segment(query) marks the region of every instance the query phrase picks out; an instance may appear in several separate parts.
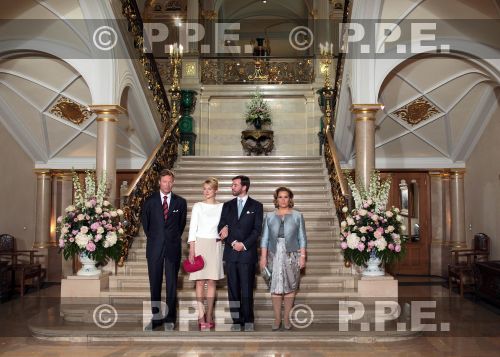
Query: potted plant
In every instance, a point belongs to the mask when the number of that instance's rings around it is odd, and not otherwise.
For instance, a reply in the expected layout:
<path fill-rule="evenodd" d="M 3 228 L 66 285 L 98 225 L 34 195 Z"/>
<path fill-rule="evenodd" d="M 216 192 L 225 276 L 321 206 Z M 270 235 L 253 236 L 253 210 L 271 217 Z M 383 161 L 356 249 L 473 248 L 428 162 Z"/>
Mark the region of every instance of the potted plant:
<path fill-rule="evenodd" d="M 59 238 L 59 247 L 66 261 L 74 255 L 78 255 L 83 266 L 76 275 L 91 276 L 100 274 L 100 270 L 95 267 L 97 263 L 104 264 L 110 259 L 117 260 L 121 254 L 123 242 L 122 237 L 124 233 L 122 221 L 124 212 L 120 209 L 115 209 L 106 198 L 107 190 L 105 173 L 96 188 L 95 174 L 87 171 L 85 179 L 85 187 L 83 188 L 76 173 L 73 173 L 73 183 L 75 191 L 75 199 L 74 204 L 66 207 L 64 215 L 57 218 L 57 234 Z"/>
<path fill-rule="evenodd" d="M 271 116 L 271 112 L 269 104 L 265 101 L 259 91 L 256 91 L 251 100 L 246 106 L 246 110 L 245 119 L 247 124 L 252 125 L 258 130 L 262 129 L 262 125 L 269 125 L 272 123 Z"/>

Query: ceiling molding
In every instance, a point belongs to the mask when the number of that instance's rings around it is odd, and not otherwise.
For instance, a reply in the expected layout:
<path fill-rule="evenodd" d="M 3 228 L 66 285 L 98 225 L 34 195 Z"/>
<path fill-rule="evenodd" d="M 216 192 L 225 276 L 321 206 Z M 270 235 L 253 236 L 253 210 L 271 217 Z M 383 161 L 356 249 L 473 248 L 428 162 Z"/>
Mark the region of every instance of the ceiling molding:
<path fill-rule="evenodd" d="M 492 115 L 498 107 L 498 104 L 494 105 L 488 105 L 488 103 L 497 103 L 493 88 L 489 87 L 486 87 L 481 94 L 476 107 L 469 120 L 461 136 L 452 152 L 451 158 L 455 161 L 459 160 L 466 161 L 485 129 Z"/>
<path fill-rule="evenodd" d="M 35 0 L 38 4 L 46 9 L 50 12 L 56 17 L 60 20 L 64 22 L 80 40 L 85 46 L 87 51 L 92 52 L 92 48 L 88 45 L 89 40 L 88 38 L 84 38 L 83 34 L 70 22 L 76 20 L 72 19 L 68 19 L 62 16 L 51 6 L 45 1 Z"/>
<path fill-rule="evenodd" d="M 12 111 L 11 108 L 0 95 L 0 117 L 2 120 L 4 125 L 18 143 L 33 160 L 34 161 L 45 161 L 49 158 L 46 152 L 38 143 L 38 140 L 35 139 L 31 133 L 18 116 L 16 112 Z"/>
<path fill-rule="evenodd" d="M 382 37 L 377 46 L 377 54 L 381 49 L 381 48 L 385 43 L 388 37 L 391 35 L 394 28 L 398 27 L 402 21 L 412 13 L 416 8 L 422 4 L 425 0 L 417 0 L 414 4 L 406 9 L 400 16 L 394 24 L 394 26 L 390 29 L 390 33 L 386 36 L 382 36 Z M 377 17 L 382 19 L 381 15 Z M 381 7 L 381 11 L 383 11 L 383 7 Z"/>

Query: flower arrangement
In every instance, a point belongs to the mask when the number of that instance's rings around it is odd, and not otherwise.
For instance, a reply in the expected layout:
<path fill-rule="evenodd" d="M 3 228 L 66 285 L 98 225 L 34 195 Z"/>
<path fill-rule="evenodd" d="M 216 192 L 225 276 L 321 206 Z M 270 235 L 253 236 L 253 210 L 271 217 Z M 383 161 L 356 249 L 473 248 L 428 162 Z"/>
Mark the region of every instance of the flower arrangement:
<path fill-rule="evenodd" d="M 250 102 L 246 106 L 246 112 L 245 117 L 247 125 L 248 124 L 254 125 L 256 129 L 260 129 L 263 124 L 272 124 L 271 115 L 271 110 L 269 105 L 263 98 L 260 92 L 256 91 Z"/>
<path fill-rule="evenodd" d="M 107 186 L 105 173 L 99 181 L 97 187 L 94 173 L 87 171 L 85 179 L 85 189 L 81 184 L 77 174 L 73 171 L 73 183 L 75 190 L 75 203 L 65 208 L 65 215 L 57 218 L 57 232 L 59 239 L 59 248 L 66 260 L 76 254 L 85 254 L 91 259 L 104 264 L 110 258 L 116 260 L 120 257 L 123 241 L 121 237 L 124 232 L 122 221 L 124 212 L 120 209 L 116 209 L 106 199 Z"/>
<path fill-rule="evenodd" d="M 387 203 L 390 184 L 390 180 L 381 180 L 378 172 L 374 172 L 367 190 L 354 184 L 350 176 L 348 180 L 357 208 L 350 212 L 346 206 L 342 210 L 346 215 L 346 220 L 341 222 L 341 231 L 340 244 L 345 260 L 353 262 L 359 266 L 366 266 L 366 262 L 373 256 L 377 257 L 385 264 L 390 264 L 404 255 L 406 239 L 400 234 L 407 228 L 402 224 L 403 219 L 398 207 L 385 208 Z"/>

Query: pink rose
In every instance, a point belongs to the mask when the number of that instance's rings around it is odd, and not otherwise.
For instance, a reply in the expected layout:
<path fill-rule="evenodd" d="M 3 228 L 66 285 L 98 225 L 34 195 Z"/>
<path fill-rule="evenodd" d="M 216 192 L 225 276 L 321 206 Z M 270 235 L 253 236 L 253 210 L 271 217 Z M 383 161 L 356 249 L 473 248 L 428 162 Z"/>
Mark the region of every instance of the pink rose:
<path fill-rule="evenodd" d="M 70 237 L 69 240 L 70 242 L 74 242 L 75 239 L 72 237 Z"/>
<path fill-rule="evenodd" d="M 89 241 L 86 246 L 86 250 L 90 252 L 91 252 L 95 251 L 96 247 L 94 243 L 95 242 Z"/>
<path fill-rule="evenodd" d="M 345 250 L 345 248 L 346 250 L 348 246 L 346 242 L 342 242 L 341 244 L 341 248 Z"/>
<path fill-rule="evenodd" d="M 400 245 L 396 245 L 395 247 L 395 251 L 398 252 L 402 251 L 401 250 L 401 246 Z"/>
<path fill-rule="evenodd" d="M 100 227 L 100 223 L 96 222 L 91 225 L 91 230 L 93 231 L 95 231 Z"/>
<path fill-rule="evenodd" d="M 97 242 L 102 239 L 102 235 L 101 234 L 97 234 L 95 238 L 96 243 Z"/>
<path fill-rule="evenodd" d="M 60 248 L 64 248 L 65 244 L 63 239 L 59 239 L 59 246 Z"/>
<path fill-rule="evenodd" d="M 364 244 L 360 242 L 357 247 L 360 252 L 361 252 L 365 249 L 365 245 Z"/>
<path fill-rule="evenodd" d="M 62 223 L 62 218 L 63 220 L 62 216 L 59 216 L 57 219 L 57 223 Z"/>
<path fill-rule="evenodd" d="M 388 244 L 388 249 L 390 250 L 394 250 L 395 248 L 393 244 L 391 243 Z"/>

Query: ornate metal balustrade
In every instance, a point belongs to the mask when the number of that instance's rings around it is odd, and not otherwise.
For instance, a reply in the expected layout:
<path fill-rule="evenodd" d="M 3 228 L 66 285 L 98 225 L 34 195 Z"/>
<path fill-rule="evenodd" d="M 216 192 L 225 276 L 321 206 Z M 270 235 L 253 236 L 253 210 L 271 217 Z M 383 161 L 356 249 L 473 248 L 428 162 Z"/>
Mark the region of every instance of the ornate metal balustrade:
<path fill-rule="evenodd" d="M 314 62 L 312 57 L 290 58 L 275 58 L 271 57 L 259 58 L 254 57 L 226 58 L 221 57 L 213 58 L 204 57 L 200 59 L 201 75 L 201 82 L 204 84 L 249 84 L 253 83 L 286 84 L 311 83 L 314 81 Z"/>
<path fill-rule="evenodd" d="M 342 207 L 350 205 L 351 199 L 351 195 L 346 178 L 342 170 L 334 141 L 334 136 L 336 121 L 337 104 L 339 99 L 345 58 L 342 52 L 337 57 L 337 63 L 335 77 L 335 81 L 332 88 L 330 81 L 328 68 L 331 62 L 331 57 L 327 56 L 324 60 L 326 70 L 325 77 L 325 86 L 320 90 L 324 100 L 320 100 L 320 106 L 324 115 L 323 119 L 324 135 L 325 140 L 324 147 L 324 155 L 330 181 L 332 194 L 339 222 L 345 218 L 345 213 L 342 212 Z M 350 16 L 351 0 L 346 0 L 344 7 L 343 22 L 346 23 L 350 21 Z"/>
<path fill-rule="evenodd" d="M 144 38 L 142 31 L 143 27 L 139 9 L 135 0 L 121 0 L 123 13 L 128 21 L 128 31 L 132 33 L 134 46 L 138 53 L 139 61 L 143 67 L 143 74 L 148 84 L 148 88 L 152 93 L 152 97 L 164 125 L 161 141 L 150 156 L 129 188 L 125 205 L 125 217 L 128 222 L 125 234 L 125 243 L 118 265 L 122 267 L 128 256 L 128 251 L 132 244 L 134 237 L 138 234 L 140 226 L 140 217 L 142 204 L 149 194 L 158 188 L 158 173 L 165 168 L 172 168 L 177 158 L 179 139 L 178 123 L 179 119 L 180 93 L 179 87 L 171 87 L 172 107 L 170 106 L 163 82 L 154 57 L 151 53 L 143 53 Z"/>

